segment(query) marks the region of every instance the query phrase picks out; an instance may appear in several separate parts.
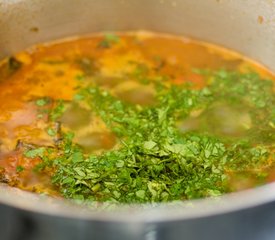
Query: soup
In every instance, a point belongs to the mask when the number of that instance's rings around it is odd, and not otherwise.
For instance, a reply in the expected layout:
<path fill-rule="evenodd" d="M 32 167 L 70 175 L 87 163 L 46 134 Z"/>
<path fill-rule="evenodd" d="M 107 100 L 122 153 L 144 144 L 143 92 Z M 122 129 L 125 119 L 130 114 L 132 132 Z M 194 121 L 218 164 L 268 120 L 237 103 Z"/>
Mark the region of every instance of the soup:
<path fill-rule="evenodd" d="M 274 155 L 275 119 L 274 75 L 262 66 L 236 53 L 214 45 L 186 38 L 146 32 L 100 34 L 37 46 L 17 54 L 2 61 L 0 68 L 0 182 L 25 190 L 52 196 L 84 201 L 133 203 L 160 202 L 219 196 L 225 193 L 247 189 L 273 181 L 275 177 Z"/>

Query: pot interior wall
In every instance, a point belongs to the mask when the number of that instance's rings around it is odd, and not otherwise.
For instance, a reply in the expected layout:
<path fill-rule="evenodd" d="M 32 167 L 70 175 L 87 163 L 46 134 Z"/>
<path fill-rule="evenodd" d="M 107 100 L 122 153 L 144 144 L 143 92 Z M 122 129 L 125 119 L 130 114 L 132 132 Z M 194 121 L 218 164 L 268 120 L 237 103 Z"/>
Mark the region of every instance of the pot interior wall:
<path fill-rule="evenodd" d="M 245 0 L 241 1 L 237 0 L 226 1 L 222 0 L 114 0 L 57 0 L 37 1 L 15 0 L 0 0 L 0 59 L 15 52 L 40 42 L 51 41 L 55 39 L 101 31 L 116 30 L 116 31 L 142 29 L 185 35 L 219 44 L 238 51 L 262 63 L 272 70 L 275 70 L 275 2 L 267 0 Z"/>

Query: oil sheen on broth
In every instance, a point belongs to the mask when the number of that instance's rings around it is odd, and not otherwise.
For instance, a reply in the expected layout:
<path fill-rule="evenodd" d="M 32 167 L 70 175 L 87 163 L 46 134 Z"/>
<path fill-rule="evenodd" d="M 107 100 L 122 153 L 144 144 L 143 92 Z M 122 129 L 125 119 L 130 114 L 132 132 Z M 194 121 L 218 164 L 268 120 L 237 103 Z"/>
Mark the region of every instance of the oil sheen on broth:
<path fill-rule="evenodd" d="M 112 33 L 93 35 L 89 37 L 72 39 L 34 47 L 4 60 L 0 65 L 0 182 L 25 190 L 78 200 L 105 201 L 128 203 L 161 202 L 217 196 L 230 192 L 254 187 L 275 180 L 274 154 L 275 118 L 274 75 L 262 66 L 234 52 L 206 43 L 185 38 L 147 32 L 133 32 L 129 33 Z"/>

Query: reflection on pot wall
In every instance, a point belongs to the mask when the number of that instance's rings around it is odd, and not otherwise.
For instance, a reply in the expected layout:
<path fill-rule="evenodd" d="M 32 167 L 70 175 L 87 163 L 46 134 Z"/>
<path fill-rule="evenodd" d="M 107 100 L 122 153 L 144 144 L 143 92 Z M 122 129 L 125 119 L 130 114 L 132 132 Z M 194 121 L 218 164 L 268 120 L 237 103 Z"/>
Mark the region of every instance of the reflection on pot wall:
<path fill-rule="evenodd" d="M 275 16 L 274 12 L 275 2 L 267 0 L 244 1 L 204 0 L 193 1 L 189 0 L 116 0 L 112 1 L 106 0 L 67 0 L 65 5 L 63 0 L 42 1 L 38 4 L 32 1 L 17 1 L 1 0 L 0 11 L 0 57 L 22 49 L 36 43 L 74 35 L 85 34 L 96 31 L 111 30 L 148 29 L 156 31 L 182 34 L 220 44 L 236 50 L 265 64 L 274 70 L 275 54 Z"/>

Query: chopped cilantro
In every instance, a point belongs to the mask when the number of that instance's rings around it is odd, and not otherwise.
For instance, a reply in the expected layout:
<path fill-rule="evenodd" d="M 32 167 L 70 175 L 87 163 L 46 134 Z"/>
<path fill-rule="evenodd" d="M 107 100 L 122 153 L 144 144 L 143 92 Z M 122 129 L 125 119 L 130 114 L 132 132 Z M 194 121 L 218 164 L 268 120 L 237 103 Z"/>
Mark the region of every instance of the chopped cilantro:
<path fill-rule="evenodd" d="M 113 45 L 119 42 L 120 40 L 119 36 L 116 36 L 118 35 L 107 33 L 109 34 L 105 34 L 103 38 L 104 39 L 100 41 L 98 46 L 101 48 L 109 48 Z"/>
<path fill-rule="evenodd" d="M 24 152 L 24 156 L 30 158 L 42 157 L 45 151 L 45 148 L 43 147 L 38 148 L 29 150 L 28 150 Z"/>
<path fill-rule="evenodd" d="M 274 139 L 274 116 L 274 100 L 273 86 L 271 81 L 261 79 L 258 75 L 250 73 L 244 74 L 234 72 L 222 71 L 212 72 L 206 71 L 202 73 L 209 79 L 207 86 L 199 90 L 194 90 L 184 86 L 178 86 L 168 85 L 159 81 L 155 82 L 157 104 L 153 106 L 142 106 L 123 102 L 108 91 L 92 85 L 84 88 L 75 96 L 73 101 L 79 101 L 89 106 L 92 111 L 105 122 L 106 126 L 117 136 L 121 143 L 119 147 L 99 154 L 86 154 L 78 144 L 73 141 L 73 133 L 62 133 L 62 139 L 56 148 L 52 149 L 39 148 L 27 151 L 24 155 L 30 158 L 40 157 L 43 161 L 39 166 L 39 171 L 47 171 L 52 168 L 52 182 L 66 198 L 70 198 L 80 201 L 86 200 L 97 201 L 108 201 L 128 203 L 161 202 L 190 199 L 205 197 L 215 197 L 233 190 L 229 184 L 231 175 L 243 171 L 262 181 L 267 176 L 263 170 L 259 174 L 259 169 L 267 169 L 272 164 L 269 160 L 272 155 L 271 146 L 263 144 Z M 243 138 L 222 137 L 211 130 L 211 125 L 218 126 L 212 114 L 216 101 L 234 105 L 243 106 L 253 120 Z M 208 119 L 201 124 L 205 128 L 201 131 L 191 130 L 182 133 L 176 123 L 189 118 L 196 111 Z M 50 114 L 52 122 L 64 113 L 64 103 L 59 101 Z M 114 37 L 106 37 L 103 46 L 108 47 L 119 40 Z M 49 127 L 48 134 L 52 135 L 56 132 Z M 144 69 L 138 69 L 143 75 Z M 193 117 L 193 121 L 199 121 Z"/>
<path fill-rule="evenodd" d="M 19 165 L 16 167 L 16 172 L 20 173 L 20 172 L 24 171 L 25 168 L 23 166 Z"/>
<path fill-rule="evenodd" d="M 36 105 L 41 107 L 47 105 L 49 103 L 49 99 L 47 98 L 39 98 L 41 99 L 37 99 L 35 103 L 36 103 Z"/>
<path fill-rule="evenodd" d="M 75 94 L 74 96 L 74 100 L 78 100 L 77 101 L 85 99 L 84 98 L 84 96 L 80 94 Z"/>
<path fill-rule="evenodd" d="M 56 103 L 55 107 L 50 111 L 49 116 L 50 114 L 50 118 L 52 121 L 56 121 L 59 117 L 61 117 L 65 110 L 65 108 L 64 101 L 62 100 L 58 100 Z"/>
<path fill-rule="evenodd" d="M 75 79 L 81 81 L 83 81 L 85 78 L 85 76 L 81 74 L 79 74 L 75 76 Z"/>
<path fill-rule="evenodd" d="M 56 131 L 54 129 L 50 128 L 48 128 L 47 131 L 48 135 L 53 137 L 54 136 L 56 135 Z"/>

